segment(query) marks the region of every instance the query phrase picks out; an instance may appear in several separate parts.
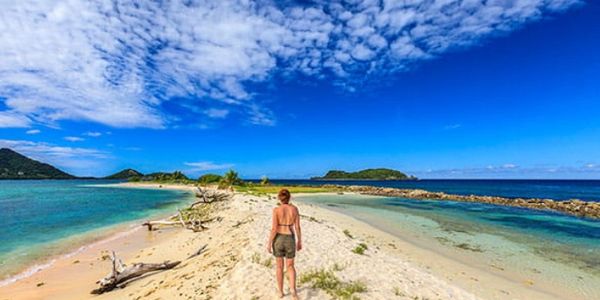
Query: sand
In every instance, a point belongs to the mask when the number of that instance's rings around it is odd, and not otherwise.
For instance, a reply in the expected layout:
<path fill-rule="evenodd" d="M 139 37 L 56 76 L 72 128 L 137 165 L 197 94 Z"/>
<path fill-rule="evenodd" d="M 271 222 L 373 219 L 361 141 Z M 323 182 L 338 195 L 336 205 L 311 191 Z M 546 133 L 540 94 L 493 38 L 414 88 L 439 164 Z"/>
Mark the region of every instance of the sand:
<path fill-rule="evenodd" d="M 232 200 L 215 204 L 215 215 L 223 219 L 207 224 L 208 230 L 197 233 L 178 227 L 149 232 L 140 226 L 105 241 L 96 243 L 69 257 L 58 258 L 51 266 L 12 284 L 0 287 L 0 300 L 11 299 L 278 299 L 274 275 L 275 262 L 265 248 L 269 231 L 271 212 L 276 203 L 267 197 L 235 194 Z M 304 249 L 297 254 L 296 264 L 299 276 L 313 270 L 323 269 L 334 270 L 334 274 L 344 282 L 360 281 L 366 285 L 367 291 L 355 295 L 363 299 L 552 299 L 552 296 L 477 269 L 471 268 L 449 258 L 416 246 L 345 215 L 303 202 L 299 196 L 294 203 L 299 207 L 302 217 Z M 110 260 L 101 258 L 113 249 L 125 264 L 136 262 L 157 263 L 166 260 L 182 260 L 181 264 L 174 269 L 145 276 L 131 282 L 124 288 L 97 296 L 88 293 L 98 286 L 94 283 L 110 271 Z M 329 294 L 304 283 L 298 289 L 300 299 L 331 299 Z M 368 248 L 363 255 L 351 252 L 360 243 L 366 243 Z M 202 254 L 191 259 L 187 257 L 205 245 L 207 250 Z M 189 188 L 168 185 L 161 188 Z M 345 230 L 349 231 L 353 238 L 344 234 Z M 291 299 L 288 292 L 286 298 Z"/>

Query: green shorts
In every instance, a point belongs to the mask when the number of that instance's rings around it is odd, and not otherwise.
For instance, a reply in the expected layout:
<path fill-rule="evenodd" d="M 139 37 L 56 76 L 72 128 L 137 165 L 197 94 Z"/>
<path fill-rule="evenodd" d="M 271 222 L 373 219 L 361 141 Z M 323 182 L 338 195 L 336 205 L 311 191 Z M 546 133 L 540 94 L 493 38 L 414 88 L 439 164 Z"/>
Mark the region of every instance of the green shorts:
<path fill-rule="evenodd" d="M 277 233 L 274 239 L 272 247 L 273 247 L 273 253 L 275 257 L 285 257 L 289 259 L 294 258 L 296 250 L 295 239 L 294 235 L 290 235 Z"/>

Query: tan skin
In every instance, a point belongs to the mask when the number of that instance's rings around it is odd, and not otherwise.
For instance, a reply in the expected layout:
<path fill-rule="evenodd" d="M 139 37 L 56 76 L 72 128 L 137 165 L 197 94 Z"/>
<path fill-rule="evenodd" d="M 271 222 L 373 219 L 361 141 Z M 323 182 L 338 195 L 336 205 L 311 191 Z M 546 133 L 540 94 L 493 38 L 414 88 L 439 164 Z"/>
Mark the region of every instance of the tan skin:
<path fill-rule="evenodd" d="M 302 240 L 300 222 L 299 211 L 295 205 L 282 203 L 280 198 L 281 205 L 273 209 L 272 226 L 269 237 L 269 241 L 267 244 L 267 251 L 272 254 L 272 246 L 276 233 L 285 234 L 294 234 L 296 239 L 296 251 L 300 251 L 302 248 Z M 285 258 L 286 269 L 288 274 L 289 284 L 293 298 L 298 299 L 296 288 L 296 271 L 294 265 L 294 259 L 289 259 Z M 276 274 L 279 293 L 280 298 L 284 296 L 283 289 L 283 277 L 284 257 L 276 257 Z M 281 224 L 293 224 L 293 226 L 278 226 Z"/>

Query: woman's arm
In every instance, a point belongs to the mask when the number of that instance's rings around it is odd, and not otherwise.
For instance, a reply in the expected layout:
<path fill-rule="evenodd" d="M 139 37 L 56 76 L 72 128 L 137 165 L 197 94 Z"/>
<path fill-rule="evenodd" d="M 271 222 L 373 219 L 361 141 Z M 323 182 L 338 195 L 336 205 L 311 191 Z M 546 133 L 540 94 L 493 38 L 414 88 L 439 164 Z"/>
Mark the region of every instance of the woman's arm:
<path fill-rule="evenodd" d="M 302 248 L 302 238 L 300 222 L 300 216 L 298 208 L 296 206 L 296 215 L 297 213 L 295 220 L 295 232 L 297 236 L 297 249 L 299 252 Z"/>
<path fill-rule="evenodd" d="M 277 225 L 278 225 L 276 213 L 276 208 L 274 208 L 272 214 L 272 227 L 270 233 L 268 242 L 266 246 L 269 253 L 272 253 L 272 247 L 273 241 L 275 237 L 277 230 Z"/>

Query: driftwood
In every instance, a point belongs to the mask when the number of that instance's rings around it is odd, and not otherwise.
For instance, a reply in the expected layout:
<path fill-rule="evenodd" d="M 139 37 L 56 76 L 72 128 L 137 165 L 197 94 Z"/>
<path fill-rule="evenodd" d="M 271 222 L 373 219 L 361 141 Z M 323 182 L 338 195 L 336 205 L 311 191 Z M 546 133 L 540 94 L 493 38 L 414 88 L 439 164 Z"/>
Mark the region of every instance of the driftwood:
<path fill-rule="evenodd" d="M 207 245 L 202 246 L 198 251 L 197 251 L 187 258 L 189 259 L 193 258 L 203 253 L 204 251 L 207 247 Z"/>
<path fill-rule="evenodd" d="M 141 276 L 147 273 L 162 270 L 171 269 L 180 264 L 180 261 L 170 262 L 169 260 L 162 263 L 155 264 L 147 263 L 136 263 L 130 266 L 126 266 L 120 259 L 118 259 L 113 250 L 111 259 L 112 263 L 112 272 L 102 279 L 97 282 L 100 286 L 100 287 L 91 291 L 92 294 L 100 294 L 111 291 L 121 285 L 125 285 L 127 281 Z"/>
<path fill-rule="evenodd" d="M 221 192 L 213 189 L 204 189 L 200 187 L 198 187 L 197 186 L 196 197 L 201 199 L 201 200 L 193 203 L 190 207 L 191 208 L 199 204 L 206 203 L 210 203 L 218 201 L 223 201 L 227 200 L 232 196 L 228 193 Z"/>
<path fill-rule="evenodd" d="M 216 218 L 206 220 L 193 220 L 185 222 L 177 221 L 165 221 L 161 220 L 155 221 L 148 221 L 142 224 L 142 226 L 147 226 L 149 232 L 155 229 L 155 227 L 162 226 L 181 226 L 188 229 L 192 230 L 196 232 L 208 229 L 207 227 L 202 224 L 210 222 Z"/>

